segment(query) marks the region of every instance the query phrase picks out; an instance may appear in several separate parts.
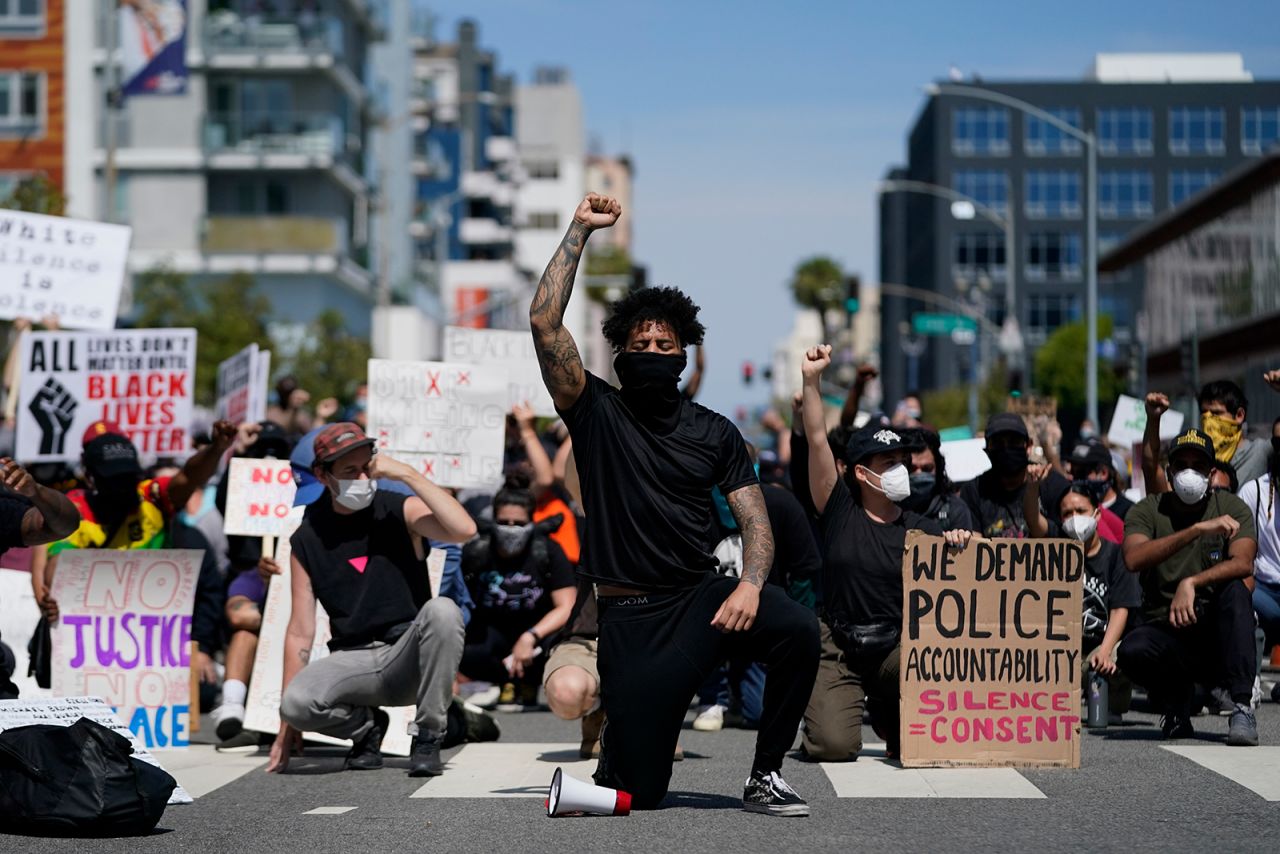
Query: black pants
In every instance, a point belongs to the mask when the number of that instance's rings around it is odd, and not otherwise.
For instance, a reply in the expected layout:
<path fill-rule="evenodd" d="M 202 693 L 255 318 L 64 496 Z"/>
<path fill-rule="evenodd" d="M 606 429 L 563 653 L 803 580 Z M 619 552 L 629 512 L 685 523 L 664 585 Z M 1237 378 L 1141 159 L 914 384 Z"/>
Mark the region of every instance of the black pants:
<path fill-rule="evenodd" d="M 523 629 L 507 626 L 498 626 L 480 619 L 473 618 L 467 628 L 463 656 L 458 670 L 470 679 L 485 681 L 500 685 L 507 682 L 532 685 L 539 685 L 546 655 L 538 656 L 526 670 L 523 678 L 517 679 L 511 676 L 502 662 L 511 652 Z"/>
<path fill-rule="evenodd" d="M 1155 702 L 1185 713 L 1190 703 L 1195 681 L 1212 686 L 1224 685 L 1235 702 L 1250 703 L 1257 665 L 1251 595 L 1240 579 L 1224 583 L 1208 601 L 1203 613 L 1192 626 L 1176 629 L 1166 620 L 1149 622 L 1137 627 L 1122 640 L 1117 653 L 1119 667 L 1132 681 L 1146 688 Z"/>
<path fill-rule="evenodd" d="M 607 721 L 602 738 L 602 757 L 594 778 L 598 784 L 629 792 L 635 809 L 655 809 L 667 793 L 672 769 L 672 757 L 690 701 L 707 676 L 728 656 L 742 656 L 766 665 L 767 673 L 762 713 L 756 745 L 755 768 L 778 771 L 786 751 L 793 745 L 814 682 L 819 659 L 819 633 L 815 614 L 791 600 L 774 584 L 761 591 L 759 611 L 750 631 L 724 634 L 711 625 L 714 615 L 738 584 L 736 579 L 708 574 L 697 588 L 681 593 L 599 598 L 599 665 L 602 699 Z"/>

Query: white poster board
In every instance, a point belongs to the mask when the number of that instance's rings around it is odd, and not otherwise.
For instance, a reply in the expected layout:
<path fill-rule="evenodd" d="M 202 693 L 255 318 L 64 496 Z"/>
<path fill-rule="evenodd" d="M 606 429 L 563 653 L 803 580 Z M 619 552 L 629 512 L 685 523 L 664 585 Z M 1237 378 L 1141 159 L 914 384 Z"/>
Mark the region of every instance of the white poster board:
<path fill-rule="evenodd" d="M 1144 401 L 1122 394 L 1117 399 L 1116 405 L 1107 438 L 1113 445 L 1125 448 L 1142 442 L 1147 421 Z M 1159 433 L 1161 441 L 1168 440 L 1176 437 L 1181 431 L 1185 417 L 1180 411 L 1168 410 L 1162 414 Z"/>
<path fill-rule="evenodd" d="M 939 447 L 945 461 L 947 477 L 954 483 L 961 483 L 976 478 L 991 468 L 991 462 L 985 451 L 985 438 L 976 438 L 943 442 Z"/>
<path fill-rule="evenodd" d="M 368 435 L 376 441 L 378 449 L 412 466 L 434 482 L 444 487 L 494 489 L 502 483 L 505 423 L 508 410 L 508 381 L 505 369 L 452 363 L 381 360 L 369 360 Z"/>
<path fill-rule="evenodd" d="M 194 329 L 149 329 L 102 332 L 34 332 L 23 336 L 21 354 L 22 373 L 17 410 L 16 458 L 25 462 L 79 462 L 82 436 L 88 427 L 98 421 L 116 422 L 145 459 L 186 454 L 190 447 L 196 356 L 196 334 Z"/>
<path fill-rule="evenodd" d="M 296 520 L 291 518 L 297 488 L 289 460 L 233 458 L 229 465 L 227 500 L 224 515 L 224 532 L 229 535 L 260 536 L 288 536 L 297 526 Z"/>
<path fill-rule="evenodd" d="M 190 662 L 192 611 L 203 552 L 196 550 L 67 550 L 60 553 L 51 592 L 59 607 L 59 620 L 52 633 L 51 684 L 55 697 L 101 696 L 120 713 L 130 729 L 147 748 L 185 747 L 189 744 Z"/>
<path fill-rule="evenodd" d="M 252 344 L 218 365 L 215 414 L 218 419 L 224 419 L 236 424 L 248 422 L 259 423 L 266 419 L 267 397 L 267 381 L 270 370 L 270 351 L 259 351 L 257 344 Z"/>
<path fill-rule="evenodd" d="M 131 740 L 135 756 L 140 760 L 157 767 L 164 767 L 129 728 L 125 726 L 102 698 L 93 696 L 29 699 L 0 701 L 0 731 L 29 725 L 53 725 L 70 726 L 83 717 L 87 718 Z M 167 804 L 190 804 L 194 799 L 180 786 L 176 786 Z"/>
<path fill-rule="evenodd" d="M 49 315 L 56 316 L 61 327 L 67 329 L 111 330 L 115 324 L 125 273 L 131 234 L 131 227 L 11 210 L 0 210 L 0 319 L 26 317 L 37 321 Z"/>
<path fill-rule="evenodd" d="M 458 327 L 450 326 L 445 329 L 443 358 L 445 362 L 486 366 L 496 366 L 508 372 L 508 408 L 527 401 L 538 416 L 557 417 L 553 401 L 544 383 L 531 332 Z"/>
<path fill-rule="evenodd" d="M 50 695 L 50 690 L 39 688 L 34 678 L 27 676 L 29 661 L 27 646 L 42 617 L 32 590 L 30 573 L 12 569 L 0 569 L 0 637 L 13 653 L 15 660 L 15 669 L 12 679 L 24 699 Z"/>

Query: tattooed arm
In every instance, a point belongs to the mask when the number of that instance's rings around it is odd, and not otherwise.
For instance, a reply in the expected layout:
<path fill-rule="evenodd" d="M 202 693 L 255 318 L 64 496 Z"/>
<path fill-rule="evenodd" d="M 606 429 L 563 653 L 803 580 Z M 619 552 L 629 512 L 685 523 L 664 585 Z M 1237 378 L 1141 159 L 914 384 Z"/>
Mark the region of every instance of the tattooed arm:
<path fill-rule="evenodd" d="M 743 543 L 743 565 L 741 579 L 734 591 L 721 606 L 712 621 L 713 626 L 725 632 L 746 631 L 753 624 L 759 605 L 759 598 L 773 562 L 774 542 L 761 487 L 755 484 L 732 491 L 725 497 L 741 532 Z"/>
<path fill-rule="evenodd" d="M 315 631 L 316 599 L 307 572 L 295 554 L 291 558 L 291 591 L 292 609 L 286 631 L 281 692 L 282 699 L 291 681 L 309 662 Z M 302 741 L 301 733 L 281 717 L 279 733 L 271 749 L 267 772 L 284 772 L 287 768 L 291 753 L 295 751 L 301 753 Z"/>
<path fill-rule="evenodd" d="M 576 343 L 564 323 L 564 314 L 570 298 L 578 265 L 588 237 L 594 229 L 611 227 L 622 213 L 617 200 L 592 193 L 587 195 L 577 209 L 564 238 L 543 274 L 530 307 L 530 322 L 543 379 L 558 409 L 566 410 L 576 402 L 586 385 L 585 372 Z"/>

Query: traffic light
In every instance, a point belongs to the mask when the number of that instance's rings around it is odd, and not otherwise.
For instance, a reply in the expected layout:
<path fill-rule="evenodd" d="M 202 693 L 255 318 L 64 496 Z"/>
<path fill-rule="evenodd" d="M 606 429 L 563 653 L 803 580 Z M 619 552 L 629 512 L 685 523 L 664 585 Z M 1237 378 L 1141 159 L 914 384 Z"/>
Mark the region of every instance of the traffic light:
<path fill-rule="evenodd" d="M 852 315 L 857 313 L 860 308 L 860 278 L 856 275 L 845 278 L 844 308 L 847 314 Z"/>
<path fill-rule="evenodd" d="M 751 385 L 754 379 L 755 369 L 753 363 L 749 361 L 745 361 L 742 366 L 742 380 L 744 385 Z"/>

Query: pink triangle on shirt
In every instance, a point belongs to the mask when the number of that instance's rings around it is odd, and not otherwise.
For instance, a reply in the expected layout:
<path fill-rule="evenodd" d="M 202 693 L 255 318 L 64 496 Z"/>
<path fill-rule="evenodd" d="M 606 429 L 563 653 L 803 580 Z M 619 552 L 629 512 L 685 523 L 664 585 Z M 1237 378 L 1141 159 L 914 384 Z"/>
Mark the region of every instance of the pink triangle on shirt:
<path fill-rule="evenodd" d="M 365 572 L 368 560 L 368 556 L 350 559 L 349 562 L 356 570 L 356 571 L 362 574 Z"/>

